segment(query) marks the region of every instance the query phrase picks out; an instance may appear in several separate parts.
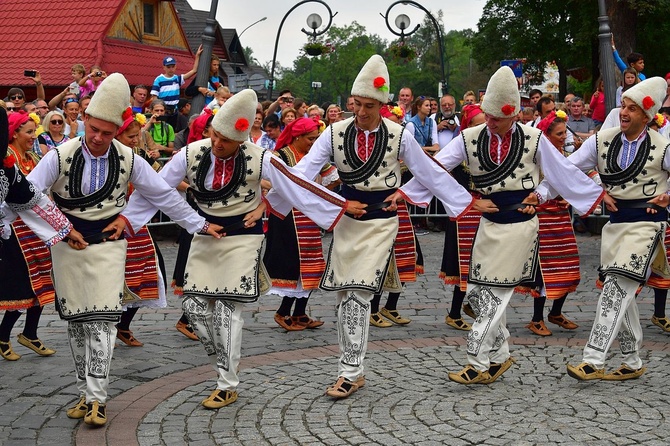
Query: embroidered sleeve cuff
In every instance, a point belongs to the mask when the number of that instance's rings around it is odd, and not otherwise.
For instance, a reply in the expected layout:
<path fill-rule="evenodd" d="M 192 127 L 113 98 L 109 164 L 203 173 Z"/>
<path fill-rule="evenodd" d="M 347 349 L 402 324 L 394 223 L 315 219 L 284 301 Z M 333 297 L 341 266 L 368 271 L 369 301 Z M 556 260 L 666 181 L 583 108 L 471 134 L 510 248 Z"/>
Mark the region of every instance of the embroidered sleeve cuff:
<path fill-rule="evenodd" d="M 538 191 L 534 191 L 534 193 L 538 200 L 538 204 L 543 204 L 547 201 L 546 200 Z"/>
<path fill-rule="evenodd" d="M 119 215 L 120 218 L 124 220 L 125 223 L 125 227 L 124 232 L 129 235 L 127 236 L 133 237 L 136 235 L 128 219 L 123 215 Z"/>
<path fill-rule="evenodd" d="M 398 189 L 398 191 L 403 197 L 406 202 L 423 208 L 427 208 L 430 204 L 426 202 L 416 202 L 409 198 L 409 196 L 405 194 L 403 190 L 402 189 Z"/>
<path fill-rule="evenodd" d="M 593 204 L 586 214 L 584 214 L 580 217 L 586 217 L 592 214 L 593 212 L 596 208 L 602 201 L 604 197 L 607 192 L 603 190 L 599 197 Z"/>
<path fill-rule="evenodd" d="M 203 226 L 199 232 L 199 233 L 204 234 L 206 234 L 210 226 L 210 223 L 207 220 L 203 225 Z"/>
<path fill-rule="evenodd" d="M 261 199 L 266 203 L 266 212 L 271 214 L 277 217 L 282 220 L 284 220 L 286 216 L 279 212 L 274 209 L 271 204 L 269 200 L 267 200 L 265 196 Z"/>
<path fill-rule="evenodd" d="M 331 226 L 326 230 L 328 231 L 332 231 L 337 224 L 345 213 L 346 209 L 346 203 L 345 206 L 338 215 Z"/>
<path fill-rule="evenodd" d="M 458 216 L 454 218 L 449 218 L 453 221 L 457 221 L 459 220 L 470 211 L 473 207 L 477 198 L 474 195 L 470 203 Z"/>
<path fill-rule="evenodd" d="M 56 244 L 61 241 L 70 233 L 73 228 L 71 222 L 68 226 L 63 228 L 58 231 L 58 233 L 48 240 L 44 242 L 47 247 L 50 247 Z"/>

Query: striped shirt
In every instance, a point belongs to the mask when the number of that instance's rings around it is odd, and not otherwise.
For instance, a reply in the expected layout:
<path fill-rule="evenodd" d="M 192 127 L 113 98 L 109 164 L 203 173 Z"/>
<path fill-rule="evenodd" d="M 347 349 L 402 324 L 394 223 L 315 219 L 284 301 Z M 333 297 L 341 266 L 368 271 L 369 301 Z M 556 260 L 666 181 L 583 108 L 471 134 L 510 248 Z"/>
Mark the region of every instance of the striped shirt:
<path fill-rule="evenodd" d="M 185 82 L 183 75 L 175 75 L 169 78 L 168 78 L 161 74 L 154 81 L 150 94 L 157 97 L 165 102 L 167 106 L 177 107 L 180 96 L 180 88 Z"/>

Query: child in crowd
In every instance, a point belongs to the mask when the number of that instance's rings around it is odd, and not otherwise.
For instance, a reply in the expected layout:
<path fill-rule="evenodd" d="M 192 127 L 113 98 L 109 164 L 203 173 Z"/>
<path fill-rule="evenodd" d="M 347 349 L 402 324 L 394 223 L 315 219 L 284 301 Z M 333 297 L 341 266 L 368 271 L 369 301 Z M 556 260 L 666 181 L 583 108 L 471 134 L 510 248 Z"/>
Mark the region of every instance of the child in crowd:
<path fill-rule="evenodd" d="M 100 84 L 108 75 L 102 70 L 100 66 L 95 65 L 91 67 L 89 75 L 81 78 L 78 82 L 80 91 L 79 92 L 80 97 L 91 95 L 97 89 Z"/>
<path fill-rule="evenodd" d="M 180 90 L 185 81 L 196 74 L 198 64 L 200 56 L 203 50 L 201 45 L 198 49 L 192 69 L 183 75 L 176 75 L 176 66 L 177 62 L 175 58 L 170 56 L 165 57 L 163 61 L 164 73 L 155 78 L 150 94 L 152 100 L 157 99 L 161 99 L 164 103 L 165 110 L 166 114 L 171 115 L 176 111 L 180 96 Z"/>
<path fill-rule="evenodd" d="M 86 71 L 84 65 L 80 64 L 76 64 L 71 67 L 71 73 L 73 81 L 69 86 L 69 92 L 76 95 L 80 98 L 80 82 L 84 79 L 86 75 Z"/>
<path fill-rule="evenodd" d="M 215 97 L 211 102 L 207 104 L 206 108 L 212 110 L 218 110 L 229 98 L 233 96 L 228 87 L 224 86 L 219 86 L 216 91 Z"/>

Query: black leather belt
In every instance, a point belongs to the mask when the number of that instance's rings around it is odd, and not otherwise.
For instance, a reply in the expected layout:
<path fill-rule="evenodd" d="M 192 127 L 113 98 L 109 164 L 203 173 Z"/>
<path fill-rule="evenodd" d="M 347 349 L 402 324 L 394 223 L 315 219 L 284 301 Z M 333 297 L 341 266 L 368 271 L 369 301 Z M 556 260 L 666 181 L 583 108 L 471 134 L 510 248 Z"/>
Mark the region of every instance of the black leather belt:
<path fill-rule="evenodd" d="M 536 207 L 537 206 L 533 204 L 519 203 L 518 204 L 514 204 L 502 206 L 498 206 L 498 210 L 501 212 L 516 211 L 521 208 L 522 209 L 528 206 Z"/>
<path fill-rule="evenodd" d="M 227 225 L 217 232 L 222 235 L 226 234 L 226 233 L 242 229 L 246 228 L 245 227 L 245 220 L 241 220 L 234 223 Z M 206 235 L 210 236 L 212 234 L 206 233 L 202 233 L 202 235 Z"/>
<path fill-rule="evenodd" d="M 659 212 L 665 210 L 665 208 L 655 204 L 646 202 L 636 202 L 630 201 L 628 202 L 620 201 L 615 203 L 615 207 L 623 209 L 653 209 Z"/>
<path fill-rule="evenodd" d="M 108 240 L 111 241 L 117 241 L 108 239 L 117 231 L 113 230 L 108 230 L 110 231 L 106 231 L 99 233 L 93 234 L 83 237 L 85 241 L 89 244 L 98 244 Z M 66 237 L 67 240 L 73 240 L 69 237 Z"/>

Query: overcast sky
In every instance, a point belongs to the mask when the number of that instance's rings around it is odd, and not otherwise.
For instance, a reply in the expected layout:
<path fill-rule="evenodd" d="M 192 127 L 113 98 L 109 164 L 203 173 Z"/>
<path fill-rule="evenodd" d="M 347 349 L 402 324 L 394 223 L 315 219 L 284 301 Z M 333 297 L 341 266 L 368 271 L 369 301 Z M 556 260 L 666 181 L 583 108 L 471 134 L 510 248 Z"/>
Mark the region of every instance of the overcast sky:
<path fill-rule="evenodd" d="M 268 18 L 255 25 L 244 32 L 240 39 L 243 46 L 252 47 L 254 56 L 262 63 L 271 61 L 277 32 L 281 20 L 288 10 L 298 2 L 289 0 L 218 0 L 217 20 L 223 28 L 236 28 L 239 35 L 247 26 L 264 17 Z M 333 12 L 338 14 L 333 18 L 333 24 L 340 26 L 356 21 L 365 27 L 368 33 L 377 34 L 388 41 L 396 37 L 387 29 L 384 19 L 379 13 L 384 13 L 393 2 L 389 0 L 331 0 L 327 2 Z M 312 13 L 318 13 L 323 19 L 323 28 L 328 22 L 327 9 L 319 3 L 310 2 L 295 9 L 285 21 L 280 38 L 277 53 L 277 60 L 284 66 L 290 66 L 307 39 L 300 29 L 308 27 L 306 23 L 307 16 Z M 417 0 L 425 8 L 436 14 L 440 8 L 444 13 L 444 23 L 446 31 L 470 28 L 475 30 L 486 0 Z M 392 25 L 396 17 L 401 13 L 409 16 L 412 22 L 411 29 L 418 23 L 422 22 L 425 13 L 416 7 L 400 4 L 393 7 L 390 13 L 389 21 Z M 208 11 L 211 4 L 210 0 L 188 0 L 194 9 Z"/>

